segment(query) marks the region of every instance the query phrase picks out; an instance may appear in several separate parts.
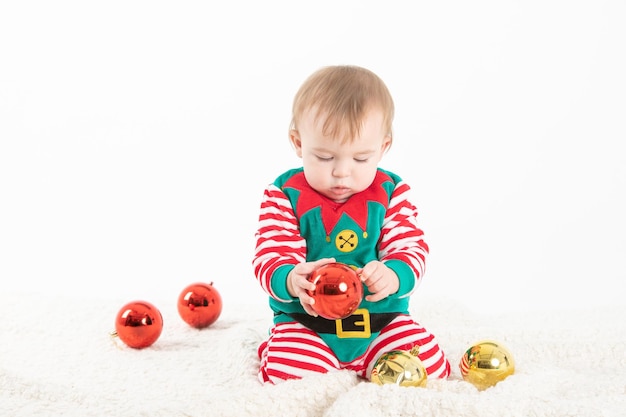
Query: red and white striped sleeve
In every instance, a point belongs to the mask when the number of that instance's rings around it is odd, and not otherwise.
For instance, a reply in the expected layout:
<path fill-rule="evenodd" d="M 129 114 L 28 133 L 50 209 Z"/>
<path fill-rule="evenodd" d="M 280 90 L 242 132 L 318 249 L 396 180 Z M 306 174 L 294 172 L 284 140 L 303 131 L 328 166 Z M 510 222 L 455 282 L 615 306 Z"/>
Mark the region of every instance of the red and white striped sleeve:
<path fill-rule="evenodd" d="M 402 280 L 409 279 L 415 281 L 407 284 L 413 291 L 425 272 L 425 262 L 430 248 L 424 240 L 424 234 L 417 224 L 418 210 L 409 200 L 410 188 L 405 182 L 400 181 L 396 186 L 392 194 L 381 232 L 379 244 L 379 258 L 382 262 L 393 260 L 401 261 L 410 267 L 413 273 L 413 277 L 398 277 Z"/>
<path fill-rule="evenodd" d="M 299 232 L 297 220 L 290 202 L 282 191 L 274 185 L 270 185 L 266 189 L 261 203 L 258 229 L 256 233 L 256 248 L 253 260 L 254 273 L 264 291 L 274 298 L 284 302 L 291 301 L 278 297 L 272 286 L 272 276 L 279 267 L 286 265 L 295 265 L 306 261 L 306 242 Z"/>

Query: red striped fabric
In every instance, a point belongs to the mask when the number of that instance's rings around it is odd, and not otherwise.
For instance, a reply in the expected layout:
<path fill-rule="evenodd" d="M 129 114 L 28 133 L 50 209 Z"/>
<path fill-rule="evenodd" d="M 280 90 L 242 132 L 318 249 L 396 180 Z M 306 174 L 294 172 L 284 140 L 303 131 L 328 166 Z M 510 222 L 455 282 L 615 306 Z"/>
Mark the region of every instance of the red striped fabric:
<path fill-rule="evenodd" d="M 277 324 L 272 330 L 270 337 L 260 348 L 261 365 L 258 378 L 263 382 L 275 384 L 288 379 L 299 379 L 311 373 L 324 373 L 344 369 L 354 370 L 360 377 L 368 378 L 379 356 L 393 350 L 409 350 L 416 345 L 420 346 L 419 357 L 423 364 L 429 378 L 447 378 L 450 374 L 450 365 L 434 336 L 408 316 L 400 315 L 384 328 L 377 339 L 361 357 L 349 363 L 341 363 L 319 336 L 299 323 L 291 322 Z"/>

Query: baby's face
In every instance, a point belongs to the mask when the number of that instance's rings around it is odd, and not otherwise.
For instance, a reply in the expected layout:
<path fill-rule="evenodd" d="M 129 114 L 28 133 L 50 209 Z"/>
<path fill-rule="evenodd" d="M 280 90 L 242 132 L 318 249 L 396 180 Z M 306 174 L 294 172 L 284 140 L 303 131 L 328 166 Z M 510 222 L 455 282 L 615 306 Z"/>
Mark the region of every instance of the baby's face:
<path fill-rule="evenodd" d="M 389 133 L 384 129 L 382 112 L 373 109 L 365 116 L 359 136 L 350 141 L 342 141 L 341 138 L 324 135 L 322 131 L 323 117 L 316 122 L 311 114 L 303 118 L 297 131 L 292 131 L 291 139 L 298 156 L 302 158 L 305 177 L 312 188 L 334 201 L 338 203 L 343 203 L 353 195 L 362 191 L 369 187 L 375 178 L 377 168 L 380 161 L 391 140 Z"/>

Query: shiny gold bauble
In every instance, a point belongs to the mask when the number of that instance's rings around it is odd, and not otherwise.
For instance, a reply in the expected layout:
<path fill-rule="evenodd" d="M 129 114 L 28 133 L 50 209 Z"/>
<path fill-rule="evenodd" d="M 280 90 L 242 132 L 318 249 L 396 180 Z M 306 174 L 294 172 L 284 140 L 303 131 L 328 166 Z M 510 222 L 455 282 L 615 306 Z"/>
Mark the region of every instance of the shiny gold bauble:
<path fill-rule="evenodd" d="M 425 387 L 427 380 L 427 374 L 421 361 L 418 357 L 418 348 L 417 346 L 409 351 L 403 350 L 396 350 L 388 352 L 380 356 L 373 369 L 371 375 L 371 381 L 379 385 L 388 384 L 396 384 L 402 386 Z"/>
<path fill-rule="evenodd" d="M 463 379 L 469 382 L 481 391 L 495 385 L 514 373 L 515 367 L 513 358 L 509 350 L 500 343 L 492 340 L 483 340 L 470 346 L 465 352 L 460 361 L 459 366 Z"/>

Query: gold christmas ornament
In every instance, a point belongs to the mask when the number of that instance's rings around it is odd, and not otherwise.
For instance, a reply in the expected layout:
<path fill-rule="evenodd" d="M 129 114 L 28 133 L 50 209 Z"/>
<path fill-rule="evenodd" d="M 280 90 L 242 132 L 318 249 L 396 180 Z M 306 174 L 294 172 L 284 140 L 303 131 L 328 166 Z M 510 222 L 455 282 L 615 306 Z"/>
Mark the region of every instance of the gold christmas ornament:
<path fill-rule="evenodd" d="M 418 357 L 419 347 L 415 346 L 410 351 L 402 350 L 396 350 L 388 352 L 380 356 L 376 362 L 371 374 L 371 381 L 379 385 L 388 384 L 396 384 L 400 386 L 425 387 L 427 382 L 427 374 L 421 361 Z"/>
<path fill-rule="evenodd" d="M 461 359 L 459 366 L 463 379 L 469 382 L 480 390 L 484 390 L 495 385 L 509 376 L 514 373 L 515 367 L 514 361 L 512 356 L 508 349 L 500 343 L 492 340 L 483 340 L 472 345 L 466 350 Z"/>

